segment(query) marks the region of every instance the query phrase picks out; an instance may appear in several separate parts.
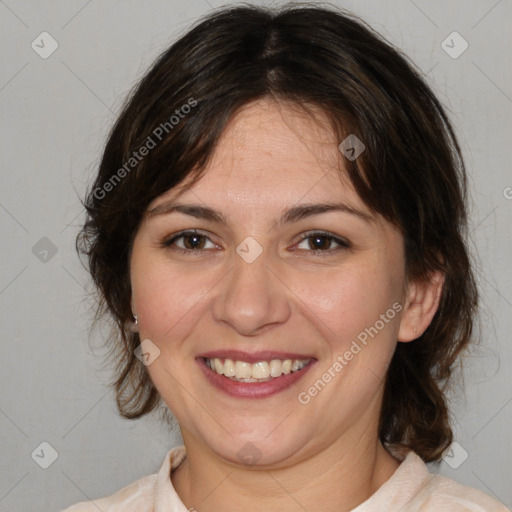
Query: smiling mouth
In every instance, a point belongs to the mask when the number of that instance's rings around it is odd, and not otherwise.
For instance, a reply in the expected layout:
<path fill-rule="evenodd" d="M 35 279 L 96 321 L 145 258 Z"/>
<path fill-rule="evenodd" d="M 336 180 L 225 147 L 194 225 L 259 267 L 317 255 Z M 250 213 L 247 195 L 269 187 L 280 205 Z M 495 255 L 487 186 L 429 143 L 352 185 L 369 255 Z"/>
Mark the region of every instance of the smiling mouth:
<path fill-rule="evenodd" d="M 203 358 L 207 367 L 214 372 L 236 382 L 267 382 L 288 374 L 299 372 L 313 360 L 311 358 L 305 359 L 274 359 L 267 361 L 260 361 L 253 363 L 238 360 L 214 358 Z"/>

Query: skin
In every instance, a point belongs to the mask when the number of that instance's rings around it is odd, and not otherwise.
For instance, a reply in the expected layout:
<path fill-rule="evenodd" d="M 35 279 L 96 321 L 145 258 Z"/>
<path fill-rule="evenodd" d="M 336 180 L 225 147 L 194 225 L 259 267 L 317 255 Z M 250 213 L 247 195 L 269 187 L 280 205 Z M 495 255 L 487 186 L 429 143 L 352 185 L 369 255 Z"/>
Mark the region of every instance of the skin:
<path fill-rule="evenodd" d="M 370 497 L 395 471 L 400 463 L 385 450 L 377 436 L 385 375 L 397 342 L 411 342 L 425 331 L 437 308 L 443 277 L 435 274 L 429 282 L 407 282 L 403 238 L 395 227 L 367 208 L 339 169 L 344 164 L 336 141 L 320 112 L 316 121 L 289 105 L 264 99 L 245 106 L 229 123 L 201 180 L 185 193 L 178 186 L 152 201 L 148 211 L 171 200 L 184 204 L 200 204 L 224 213 L 227 225 L 176 212 L 146 217 L 135 236 L 131 260 L 132 306 L 138 317 L 141 340 L 150 339 L 161 353 L 147 368 L 160 395 L 179 421 L 188 456 L 172 475 L 172 483 L 185 505 L 201 512 L 251 510 L 257 502 L 258 509 L 270 511 L 348 511 Z M 296 385 L 265 399 L 234 398 L 213 387 L 205 378 L 194 357 L 211 349 L 235 349 L 244 351 L 277 350 L 312 355 L 317 362 Z M 305 391 L 332 366 L 338 355 L 346 352 L 357 335 L 372 325 L 396 302 L 404 308 L 307 404 L 298 402 L 298 394 Z M 302 204 L 340 201 L 370 218 L 333 210 L 281 225 L 276 221 L 286 209 Z M 235 248 L 250 235 L 263 248 L 260 256 L 250 264 L 238 255 Z M 322 238 L 320 244 L 300 236 L 312 230 L 323 230 L 350 242 L 350 248 L 341 247 L 332 239 Z M 251 467 L 241 463 L 237 455 L 248 442 L 256 447 L 262 456 Z M 161 245 L 181 230 L 198 229 L 206 237 L 177 239 L 171 247 Z M 188 254 L 175 250 L 188 247 Z"/>

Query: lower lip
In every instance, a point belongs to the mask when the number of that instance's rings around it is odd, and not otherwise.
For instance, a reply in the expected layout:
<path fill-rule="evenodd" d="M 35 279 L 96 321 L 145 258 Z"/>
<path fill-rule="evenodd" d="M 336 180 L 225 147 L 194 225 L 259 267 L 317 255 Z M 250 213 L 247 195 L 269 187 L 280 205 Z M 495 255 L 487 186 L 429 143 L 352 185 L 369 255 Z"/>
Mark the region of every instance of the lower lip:
<path fill-rule="evenodd" d="M 206 377 L 213 386 L 234 397 L 243 398 L 265 398 L 276 394 L 288 388 L 299 381 L 310 369 L 316 361 L 314 359 L 302 369 L 264 382 L 241 382 L 233 380 L 217 373 L 210 369 L 203 358 L 197 358 L 196 360 Z"/>

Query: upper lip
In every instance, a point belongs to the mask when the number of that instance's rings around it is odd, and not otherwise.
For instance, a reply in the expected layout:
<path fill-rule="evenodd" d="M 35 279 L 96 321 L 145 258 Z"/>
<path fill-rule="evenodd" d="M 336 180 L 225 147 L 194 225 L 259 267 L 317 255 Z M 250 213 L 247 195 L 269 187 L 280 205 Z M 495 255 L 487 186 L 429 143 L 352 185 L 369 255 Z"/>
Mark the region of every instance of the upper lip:
<path fill-rule="evenodd" d="M 216 358 L 221 359 L 228 359 L 242 361 L 250 363 L 256 363 L 262 361 L 270 361 L 275 359 L 284 360 L 288 359 L 295 360 L 302 360 L 315 359 L 313 356 L 288 352 L 268 351 L 261 351 L 249 353 L 237 350 L 214 350 L 216 351 L 211 351 L 200 354 L 197 357 L 201 358 L 212 359 Z"/>

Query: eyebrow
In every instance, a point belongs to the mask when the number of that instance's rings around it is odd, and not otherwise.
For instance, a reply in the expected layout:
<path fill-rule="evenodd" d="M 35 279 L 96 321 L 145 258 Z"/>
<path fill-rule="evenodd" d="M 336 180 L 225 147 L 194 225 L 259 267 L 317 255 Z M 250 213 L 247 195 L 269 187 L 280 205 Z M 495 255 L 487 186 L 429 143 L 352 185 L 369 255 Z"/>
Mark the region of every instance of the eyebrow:
<path fill-rule="evenodd" d="M 344 203 L 328 203 L 322 203 L 306 204 L 295 206 L 285 211 L 278 221 L 277 225 L 292 223 L 311 216 L 329 212 L 341 212 L 353 215 L 369 223 L 373 222 L 374 218 L 369 214 L 355 208 Z M 153 208 L 146 213 L 148 220 L 157 216 L 170 214 L 174 212 L 178 212 L 199 219 L 207 220 L 221 224 L 227 225 L 228 221 L 224 214 L 214 209 L 197 204 L 177 204 L 171 201 L 157 206 Z"/>

